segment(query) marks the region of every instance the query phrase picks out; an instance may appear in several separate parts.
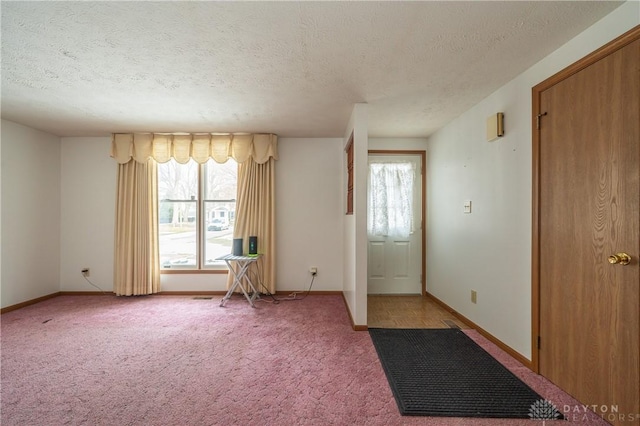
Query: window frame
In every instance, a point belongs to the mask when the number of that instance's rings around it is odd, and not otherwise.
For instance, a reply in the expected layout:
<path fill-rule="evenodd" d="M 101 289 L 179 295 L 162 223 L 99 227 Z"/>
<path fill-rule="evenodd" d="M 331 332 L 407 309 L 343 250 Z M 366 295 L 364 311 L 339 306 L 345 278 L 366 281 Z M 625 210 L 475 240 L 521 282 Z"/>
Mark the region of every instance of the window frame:
<path fill-rule="evenodd" d="M 345 149 L 346 153 L 347 182 L 346 195 L 347 196 L 346 203 L 346 215 L 353 215 L 354 211 L 354 167 L 354 151 L 353 142 L 354 136 L 353 131 L 350 136 L 349 140 Z"/>
<path fill-rule="evenodd" d="M 207 231 L 205 222 L 207 218 L 206 211 L 206 202 L 232 202 L 237 204 L 237 198 L 218 200 L 213 200 L 205 199 L 206 184 L 205 180 L 206 176 L 205 169 L 207 163 L 196 163 L 197 167 L 197 195 L 196 200 L 170 200 L 175 202 L 184 201 L 195 201 L 196 205 L 196 266 L 181 266 L 165 268 L 160 263 L 160 274 L 228 274 L 229 271 L 226 263 L 222 261 L 218 264 L 206 265 L 206 233 Z M 158 214 L 160 210 L 160 197 L 158 197 Z M 230 157 L 228 161 L 236 161 Z M 176 161 L 173 157 L 170 161 Z M 179 165 L 183 164 L 175 162 Z"/>

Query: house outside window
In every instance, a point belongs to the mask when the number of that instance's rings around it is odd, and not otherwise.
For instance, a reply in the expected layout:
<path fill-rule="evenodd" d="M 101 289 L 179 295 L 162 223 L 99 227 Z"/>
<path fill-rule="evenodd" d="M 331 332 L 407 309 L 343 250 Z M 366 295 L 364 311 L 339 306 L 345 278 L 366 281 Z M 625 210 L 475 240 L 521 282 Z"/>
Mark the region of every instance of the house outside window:
<path fill-rule="evenodd" d="M 158 165 L 158 205 L 160 265 L 163 270 L 191 270 L 226 269 L 224 262 L 214 260 L 231 252 L 235 214 L 237 183 L 237 163 L 231 159 L 220 165 L 213 160 L 201 165 L 192 160 L 185 164 L 180 164 L 173 159 L 166 163 Z"/>

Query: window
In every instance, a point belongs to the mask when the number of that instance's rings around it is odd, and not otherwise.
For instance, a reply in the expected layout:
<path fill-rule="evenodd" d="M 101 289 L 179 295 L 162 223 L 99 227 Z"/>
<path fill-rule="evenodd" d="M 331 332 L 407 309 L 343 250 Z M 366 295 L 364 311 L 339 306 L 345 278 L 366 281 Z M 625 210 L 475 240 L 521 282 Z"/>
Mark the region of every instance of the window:
<path fill-rule="evenodd" d="M 387 163 L 379 162 L 371 162 L 369 166 L 368 217 L 368 236 L 395 236 L 406 238 L 414 231 L 413 219 L 414 179 L 415 171 L 413 163 L 407 162 Z"/>
<path fill-rule="evenodd" d="M 224 266 L 224 262 L 214 260 L 218 257 L 231 253 L 235 216 L 237 177 L 237 163 L 230 158 L 225 164 L 219 164 L 212 160 L 200 165 L 193 160 L 181 165 L 173 159 L 166 163 L 158 165 L 158 195 L 159 241 L 160 263 L 162 269 L 213 269 Z"/>

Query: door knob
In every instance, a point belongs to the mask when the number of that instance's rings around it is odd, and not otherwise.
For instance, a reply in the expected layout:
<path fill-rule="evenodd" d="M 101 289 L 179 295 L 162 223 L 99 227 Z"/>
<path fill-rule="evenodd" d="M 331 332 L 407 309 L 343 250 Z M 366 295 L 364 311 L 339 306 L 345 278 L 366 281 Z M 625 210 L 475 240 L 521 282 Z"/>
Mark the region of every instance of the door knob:
<path fill-rule="evenodd" d="M 628 265 L 631 261 L 631 257 L 626 253 L 622 252 L 611 255 L 608 258 L 609 263 L 612 264 Z"/>

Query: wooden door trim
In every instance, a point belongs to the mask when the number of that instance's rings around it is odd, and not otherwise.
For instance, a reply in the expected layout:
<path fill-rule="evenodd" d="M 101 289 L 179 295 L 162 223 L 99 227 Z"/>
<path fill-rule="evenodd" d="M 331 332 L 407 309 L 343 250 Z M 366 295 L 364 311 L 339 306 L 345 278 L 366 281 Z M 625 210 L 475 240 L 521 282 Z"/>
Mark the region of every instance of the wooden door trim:
<path fill-rule="evenodd" d="M 531 367 L 534 372 L 539 373 L 539 356 L 538 341 L 540 330 L 540 188 L 540 133 L 537 124 L 541 113 L 540 108 L 541 95 L 544 91 L 633 42 L 640 39 L 640 24 L 590 54 L 543 81 L 532 88 L 532 207 L 532 331 L 531 338 L 532 356 Z"/>
<path fill-rule="evenodd" d="M 426 150 L 368 150 L 368 155 L 374 154 L 391 155 L 413 155 L 420 156 L 421 166 L 421 213 L 422 217 L 421 242 L 422 251 L 421 262 L 421 292 L 422 296 L 426 296 L 427 293 L 426 288 Z"/>

